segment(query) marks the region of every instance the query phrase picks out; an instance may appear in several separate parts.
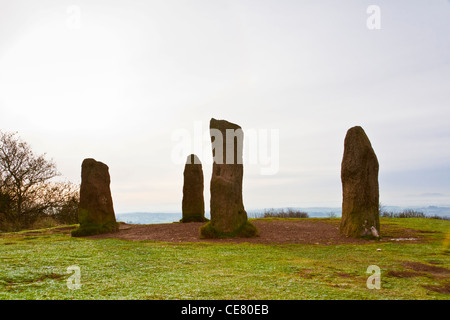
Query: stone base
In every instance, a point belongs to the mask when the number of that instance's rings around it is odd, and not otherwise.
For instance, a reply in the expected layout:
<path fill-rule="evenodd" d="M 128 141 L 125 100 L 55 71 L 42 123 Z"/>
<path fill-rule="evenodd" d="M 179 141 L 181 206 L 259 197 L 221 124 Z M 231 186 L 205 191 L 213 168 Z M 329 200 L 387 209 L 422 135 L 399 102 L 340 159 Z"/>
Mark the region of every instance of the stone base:
<path fill-rule="evenodd" d="M 199 231 L 200 233 L 200 238 L 220 238 L 239 237 L 250 238 L 259 236 L 258 229 L 254 225 L 247 221 L 243 225 L 232 232 L 224 232 L 217 230 L 214 226 L 210 221 L 205 225 L 201 227 Z"/>
<path fill-rule="evenodd" d="M 207 222 L 210 220 L 205 217 L 200 215 L 191 216 L 186 216 L 182 218 L 179 222 L 183 223 L 196 222 Z"/>
<path fill-rule="evenodd" d="M 342 214 L 340 225 L 339 229 L 341 234 L 348 237 L 370 239 L 380 239 L 380 230 L 379 211 L 378 206 L 373 206 L 372 208 L 356 209 L 349 211 L 344 208 Z"/>
<path fill-rule="evenodd" d="M 79 222 L 80 224 L 78 228 L 72 230 L 71 235 L 75 237 L 84 236 L 88 236 L 98 234 L 115 232 L 119 232 L 119 226 L 114 217 L 114 220 L 103 223 L 99 221 L 93 221 L 91 213 L 90 215 L 89 210 L 80 208 L 79 211 Z"/>
<path fill-rule="evenodd" d="M 119 230 L 119 223 L 115 222 L 111 222 L 104 225 L 89 224 L 87 225 L 81 225 L 77 228 L 73 230 L 72 229 L 71 235 L 74 237 L 78 237 L 87 236 L 106 233 L 118 232 Z"/>

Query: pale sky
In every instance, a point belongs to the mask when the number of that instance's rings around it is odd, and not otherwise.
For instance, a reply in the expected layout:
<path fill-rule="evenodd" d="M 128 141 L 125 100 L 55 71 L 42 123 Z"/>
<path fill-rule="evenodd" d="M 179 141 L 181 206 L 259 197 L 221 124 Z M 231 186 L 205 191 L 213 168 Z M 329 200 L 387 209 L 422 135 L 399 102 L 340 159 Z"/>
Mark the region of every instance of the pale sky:
<path fill-rule="evenodd" d="M 135 212 L 181 212 L 183 165 L 173 161 L 173 151 L 177 144 L 172 137 L 177 132 L 193 133 L 200 127 L 208 135 L 209 118 L 224 119 L 239 124 L 243 129 L 279 133 L 279 166 L 275 175 L 261 175 L 262 163 L 244 164 L 244 206 L 248 209 L 283 207 L 340 206 L 342 200 L 340 174 L 344 137 L 350 126 L 361 125 L 366 132 L 379 159 L 380 201 L 385 205 L 450 205 L 450 0 L 415 1 L 409 0 L 383 1 L 287 0 L 161 0 L 157 1 L 103 0 L 70 1 L 54 0 L 0 0 L 0 130 L 17 131 L 22 139 L 28 142 L 36 153 L 45 153 L 55 161 L 63 178 L 79 184 L 82 159 L 90 157 L 107 164 L 110 169 L 112 194 L 116 213 Z M 205 143 L 205 153 L 199 156 L 203 163 L 206 209 L 209 210 L 209 183 L 211 175 L 209 144 Z M 380 29 L 371 30 L 367 26 L 369 4 L 380 8 Z"/>

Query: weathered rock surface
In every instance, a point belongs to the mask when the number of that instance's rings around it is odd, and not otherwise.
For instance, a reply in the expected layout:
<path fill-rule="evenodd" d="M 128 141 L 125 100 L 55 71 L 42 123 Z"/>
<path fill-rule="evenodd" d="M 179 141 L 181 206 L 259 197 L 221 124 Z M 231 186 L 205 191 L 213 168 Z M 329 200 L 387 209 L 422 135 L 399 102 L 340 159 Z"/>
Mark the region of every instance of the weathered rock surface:
<path fill-rule="evenodd" d="M 184 177 L 182 207 L 182 218 L 180 222 L 199 222 L 208 221 L 204 215 L 205 211 L 204 200 L 204 180 L 202 166 L 199 158 L 195 155 L 191 153 L 187 158 L 183 175 Z"/>
<path fill-rule="evenodd" d="M 359 237 L 378 238 L 380 234 L 379 209 L 379 189 L 378 178 L 379 164 L 376 155 L 366 134 L 359 125 L 348 130 L 344 143 L 344 153 L 341 165 L 341 177 L 343 194 L 342 211 L 342 216 L 340 226 L 340 230 L 341 234 L 351 237 Z"/>
<path fill-rule="evenodd" d="M 223 120 L 210 119 L 210 131 L 213 153 L 213 167 L 210 188 L 211 195 L 210 202 L 211 221 L 200 229 L 201 236 L 205 238 L 224 237 L 240 236 L 249 237 L 257 235 L 257 228 L 248 222 L 247 214 L 244 208 L 242 194 L 243 170 L 242 158 L 243 146 L 243 131 L 239 125 Z"/>
<path fill-rule="evenodd" d="M 115 216 L 110 188 L 110 180 L 109 169 L 107 165 L 90 158 L 84 160 L 82 164 L 80 193 L 79 216 L 80 227 L 72 231 L 72 236 L 83 236 L 109 232 L 114 232 L 118 231 L 118 225 L 116 221 Z"/>

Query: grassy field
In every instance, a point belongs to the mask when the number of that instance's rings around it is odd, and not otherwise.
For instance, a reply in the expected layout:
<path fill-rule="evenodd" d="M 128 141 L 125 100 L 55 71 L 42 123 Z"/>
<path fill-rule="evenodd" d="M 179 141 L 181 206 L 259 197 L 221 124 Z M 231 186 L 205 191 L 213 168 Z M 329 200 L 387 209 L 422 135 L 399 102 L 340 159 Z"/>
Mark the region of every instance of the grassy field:
<path fill-rule="evenodd" d="M 414 218 L 408 219 L 381 218 L 382 228 L 419 230 L 426 240 L 418 244 L 410 241 L 380 242 L 373 241 L 363 245 L 284 245 L 192 243 L 176 244 L 157 242 L 135 242 L 109 239 L 95 240 L 70 237 L 65 229 L 0 234 L 0 299 L 240 299 L 450 299 L 450 252 L 449 241 L 450 221 Z M 368 290 L 366 283 L 368 276 L 367 267 L 375 264 L 381 268 L 381 289 Z M 69 266 L 79 266 L 81 289 L 68 289 L 67 280 L 74 274 L 67 271 Z M 337 219 L 328 219 L 328 223 L 339 223 Z"/>

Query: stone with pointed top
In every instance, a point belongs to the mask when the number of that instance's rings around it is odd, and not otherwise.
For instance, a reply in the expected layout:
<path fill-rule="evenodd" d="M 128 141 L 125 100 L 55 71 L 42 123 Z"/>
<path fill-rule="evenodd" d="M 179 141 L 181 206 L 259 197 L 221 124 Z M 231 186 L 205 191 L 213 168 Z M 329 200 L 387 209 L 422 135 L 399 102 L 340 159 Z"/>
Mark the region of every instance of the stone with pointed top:
<path fill-rule="evenodd" d="M 118 223 L 116 222 L 111 193 L 110 188 L 110 178 L 108 165 L 90 158 L 84 160 L 82 164 L 80 194 L 79 215 L 79 220 L 80 226 L 76 229 L 72 231 L 72 236 L 84 236 L 118 231 Z"/>
<path fill-rule="evenodd" d="M 362 127 L 356 126 L 349 129 L 346 135 L 344 143 L 344 153 L 341 165 L 341 177 L 343 194 L 342 211 L 342 216 L 340 226 L 340 233 L 346 236 L 355 237 L 380 238 L 379 207 L 379 189 L 378 178 L 379 164 L 375 153 L 367 136 Z"/>
<path fill-rule="evenodd" d="M 204 198 L 203 194 L 204 190 L 204 180 L 202 166 L 200 159 L 196 155 L 192 154 L 187 157 L 187 159 L 183 173 L 184 179 L 182 205 L 182 218 L 179 222 L 200 222 L 209 221 L 205 217 Z"/>

